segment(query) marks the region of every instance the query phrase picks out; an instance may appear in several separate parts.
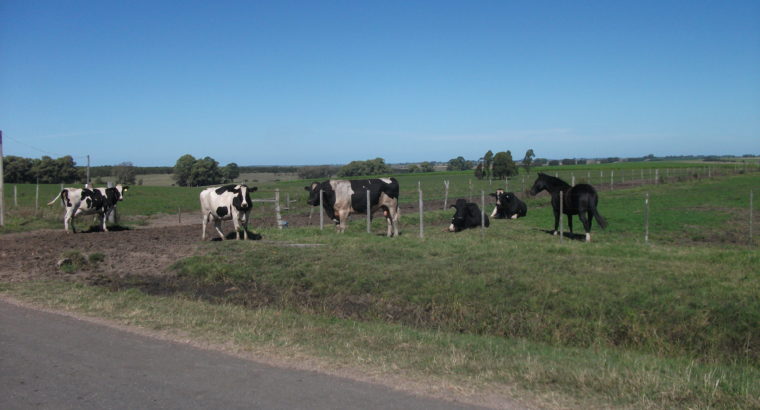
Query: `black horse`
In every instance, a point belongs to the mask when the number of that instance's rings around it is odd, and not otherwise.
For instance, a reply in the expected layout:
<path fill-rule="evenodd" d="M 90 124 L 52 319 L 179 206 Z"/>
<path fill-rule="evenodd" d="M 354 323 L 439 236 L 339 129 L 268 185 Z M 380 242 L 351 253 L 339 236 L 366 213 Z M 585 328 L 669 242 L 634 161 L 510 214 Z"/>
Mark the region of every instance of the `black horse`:
<path fill-rule="evenodd" d="M 563 192 L 563 213 L 568 216 L 568 226 L 571 233 L 573 229 L 572 220 L 572 215 L 578 215 L 583 224 L 586 233 L 585 237 L 586 241 L 590 241 L 591 237 L 590 233 L 592 218 L 596 219 L 601 228 L 606 228 L 607 224 L 605 220 L 597 211 L 598 197 L 595 189 L 590 184 L 579 184 L 572 187 L 561 179 L 541 173 L 540 172 L 530 191 L 530 195 L 534 196 L 543 190 L 548 191 L 551 195 L 551 201 L 553 208 L 555 223 L 553 232 L 556 236 L 559 223 L 560 209 L 560 192 Z"/>

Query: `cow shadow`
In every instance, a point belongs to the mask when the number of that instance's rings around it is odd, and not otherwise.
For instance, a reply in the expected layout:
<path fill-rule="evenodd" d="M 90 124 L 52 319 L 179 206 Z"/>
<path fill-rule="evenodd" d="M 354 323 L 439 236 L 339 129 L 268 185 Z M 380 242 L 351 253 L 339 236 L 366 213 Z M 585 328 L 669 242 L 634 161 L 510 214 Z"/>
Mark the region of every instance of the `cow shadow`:
<path fill-rule="evenodd" d="M 263 238 L 260 234 L 249 231 L 247 231 L 248 236 L 248 240 L 260 240 Z M 232 231 L 225 235 L 225 240 L 237 240 L 237 232 Z M 223 240 L 217 236 L 211 237 L 211 241 L 216 241 L 220 242 Z"/>
<path fill-rule="evenodd" d="M 581 241 L 585 242 L 586 239 L 585 234 L 580 234 L 567 232 L 563 232 L 563 237 L 571 240 Z M 553 235 L 554 231 L 552 230 L 539 229 L 539 231 L 546 233 L 550 235 Z"/>
<path fill-rule="evenodd" d="M 94 233 L 105 232 L 100 225 L 93 225 L 85 230 L 78 230 L 77 233 Z M 108 225 L 108 232 L 113 232 L 128 231 L 133 229 L 126 226 L 118 225 Z"/>

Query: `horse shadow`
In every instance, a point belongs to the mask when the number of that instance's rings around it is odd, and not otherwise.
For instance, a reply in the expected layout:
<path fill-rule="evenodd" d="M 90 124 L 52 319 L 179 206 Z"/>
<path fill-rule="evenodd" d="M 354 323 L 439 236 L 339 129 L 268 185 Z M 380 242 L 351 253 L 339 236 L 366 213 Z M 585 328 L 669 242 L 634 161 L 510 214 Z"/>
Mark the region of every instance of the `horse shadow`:
<path fill-rule="evenodd" d="M 582 241 L 585 242 L 586 238 L 585 234 L 580 234 L 568 232 L 564 232 L 562 237 L 572 240 Z M 554 234 L 554 231 L 552 230 L 539 229 L 539 231 L 552 235 Z"/>

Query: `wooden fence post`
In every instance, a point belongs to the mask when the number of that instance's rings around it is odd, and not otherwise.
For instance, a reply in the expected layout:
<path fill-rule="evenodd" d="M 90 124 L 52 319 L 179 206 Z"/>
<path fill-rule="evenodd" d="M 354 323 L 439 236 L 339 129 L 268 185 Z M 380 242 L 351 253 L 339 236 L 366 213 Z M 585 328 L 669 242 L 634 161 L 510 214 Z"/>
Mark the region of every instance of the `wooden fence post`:
<path fill-rule="evenodd" d="M 649 193 L 647 192 L 645 196 L 645 206 L 644 215 L 645 233 L 644 240 L 645 238 L 645 243 L 648 243 L 649 235 Z"/>
<path fill-rule="evenodd" d="M 450 181 L 448 180 L 443 180 L 445 189 L 444 196 L 443 210 L 445 211 L 447 208 L 447 204 L 449 189 L 449 185 Z"/>
<path fill-rule="evenodd" d="M 366 205 L 367 209 L 366 213 L 366 217 L 367 233 L 371 233 L 371 210 L 370 195 L 370 191 L 369 186 L 366 191 Z"/>
<path fill-rule="evenodd" d="M 484 237 L 485 227 L 485 195 L 484 191 L 481 191 L 481 239 L 485 238 Z"/>
<path fill-rule="evenodd" d="M 35 199 L 35 215 L 39 207 L 39 178 L 36 179 Z"/>
<path fill-rule="evenodd" d="M 282 219 L 281 217 L 280 196 L 280 192 L 279 188 L 275 190 L 275 210 L 276 222 L 278 229 L 283 229 Z"/>
<path fill-rule="evenodd" d="M 574 172 L 572 173 L 571 174 L 571 186 L 575 186 L 576 184 Z"/>
<path fill-rule="evenodd" d="M 470 178 L 468 181 L 469 185 L 468 202 L 471 202 L 472 200 L 472 181 Z"/>
<path fill-rule="evenodd" d="M 17 185 L 14 184 L 14 207 L 18 208 L 17 197 Z"/>
<path fill-rule="evenodd" d="M 320 230 L 324 230 L 324 219 L 323 198 L 323 191 L 324 190 L 320 189 L 319 198 L 319 203 L 320 223 Z"/>
<path fill-rule="evenodd" d="M 610 174 L 610 190 L 613 190 L 614 188 L 614 171 L 611 171 Z"/>
<path fill-rule="evenodd" d="M 424 224 L 423 217 L 424 213 L 423 206 L 423 194 L 421 189 L 418 184 L 419 206 L 419 237 L 424 240 Z"/>
<path fill-rule="evenodd" d="M 559 196 L 560 207 L 559 218 L 559 231 L 560 241 L 563 241 L 563 216 L 564 198 L 563 191 L 560 191 Z"/>

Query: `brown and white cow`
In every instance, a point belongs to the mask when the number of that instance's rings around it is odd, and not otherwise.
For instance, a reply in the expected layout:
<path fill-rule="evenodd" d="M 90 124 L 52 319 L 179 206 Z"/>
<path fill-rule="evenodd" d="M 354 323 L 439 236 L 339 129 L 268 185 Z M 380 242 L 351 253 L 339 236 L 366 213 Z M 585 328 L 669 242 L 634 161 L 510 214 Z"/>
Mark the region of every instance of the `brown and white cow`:
<path fill-rule="evenodd" d="M 334 221 L 338 232 L 344 232 L 347 226 L 349 215 L 353 213 L 367 213 L 367 191 L 369 191 L 370 199 L 370 215 L 381 208 L 387 222 L 387 237 L 398 236 L 399 210 L 398 202 L 399 194 L 399 184 L 395 178 L 381 178 L 379 179 L 344 180 L 330 180 L 321 182 L 315 182 L 303 189 L 310 192 L 307 204 L 318 207 L 320 203 L 320 189 L 322 193 L 322 205 L 328 217 Z"/>
<path fill-rule="evenodd" d="M 215 228 L 222 240 L 226 239 L 221 229 L 221 220 L 232 220 L 236 234 L 236 239 L 248 239 L 247 225 L 252 207 L 252 203 L 250 193 L 256 191 L 257 187 L 250 188 L 246 185 L 231 185 L 217 187 L 207 188 L 200 193 L 200 202 L 203 218 L 203 228 L 202 239 L 206 240 L 206 224 L 213 218 Z"/>
<path fill-rule="evenodd" d="M 87 188 L 64 188 L 48 205 L 52 205 L 60 198 L 63 205 L 66 210 L 64 217 L 64 230 L 69 233 L 69 224 L 71 227 L 71 232 L 75 234 L 74 218 L 81 215 L 86 215 L 97 214 L 101 219 L 100 223 L 103 231 L 107 232 L 107 219 L 114 210 L 118 202 L 123 200 L 124 194 L 130 187 L 119 184 L 114 187 L 89 189 Z"/>

